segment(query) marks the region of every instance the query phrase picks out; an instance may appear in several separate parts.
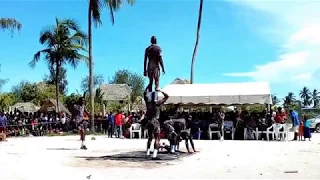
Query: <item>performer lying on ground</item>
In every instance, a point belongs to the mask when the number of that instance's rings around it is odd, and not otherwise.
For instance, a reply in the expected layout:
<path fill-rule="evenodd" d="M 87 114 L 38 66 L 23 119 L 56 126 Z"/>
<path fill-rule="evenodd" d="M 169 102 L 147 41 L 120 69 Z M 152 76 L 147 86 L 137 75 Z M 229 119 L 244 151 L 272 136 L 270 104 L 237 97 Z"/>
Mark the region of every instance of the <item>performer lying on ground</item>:
<path fill-rule="evenodd" d="M 157 45 L 157 40 L 155 36 L 152 36 L 151 39 L 151 45 L 147 47 L 145 51 L 144 62 L 144 76 L 148 76 L 149 80 L 149 83 L 147 87 L 149 90 L 149 92 L 153 91 L 152 89 L 153 81 L 155 81 L 155 88 L 157 92 L 159 89 L 160 68 L 161 65 L 161 68 L 164 75 L 165 73 L 164 65 L 163 63 L 162 56 L 162 52 L 161 48 Z"/>
<path fill-rule="evenodd" d="M 148 94 L 148 90 L 146 89 L 144 93 L 144 99 L 146 103 L 146 107 L 147 111 L 146 113 L 146 117 L 148 121 L 146 127 L 146 128 L 148 132 L 147 151 L 147 156 L 151 155 L 150 154 L 150 148 L 153 137 L 155 138 L 154 147 L 154 149 L 152 159 L 159 159 L 157 156 L 158 151 L 160 147 L 160 126 L 159 119 L 161 107 L 167 100 L 169 96 L 166 93 L 159 90 L 164 96 L 164 98 L 160 100 L 157 101 L 155 92 L 152 92 Z"/>
<path fill-rule="evenodd" d="M 85 143 L 86 130 L 88 126 L 88 122 L 84 120 L 85 107 L 84 103 L 84 99 L 81 97 L 77 103 L 77 104 L 74 105 L 73 118 L 76 121 L 78 128 L 80 136 L 81 144 L 81 149 L 87 150 Z"/>

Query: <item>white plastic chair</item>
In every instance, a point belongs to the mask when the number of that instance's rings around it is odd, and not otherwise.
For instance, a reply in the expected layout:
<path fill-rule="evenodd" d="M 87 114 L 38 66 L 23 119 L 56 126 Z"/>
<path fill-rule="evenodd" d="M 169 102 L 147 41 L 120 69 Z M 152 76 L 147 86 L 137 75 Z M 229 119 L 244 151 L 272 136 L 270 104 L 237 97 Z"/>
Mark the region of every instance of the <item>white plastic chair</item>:
<path fill-rule="evenodd" d="M 267 131 L 259 131 L 259 130 L 257 127 L 255 132 L 256 134 L 256 139 L 259 140 L 259 138 L 260 138 L 262 134 L 267 134 Z"/>
<path fill-rule="evenodd" d="M 212 132 L 211 128 L 218 128 L 219 126 L 217 123 L 213 123 L 209 125 L 209 127 L 208 131 L 210 140 L 212 140 L 212 134 L 217 134 L 219 139 L 221 140 L 221 136 L 222 136 L 219 130 L 213 131 Z"/>
<path fill-rule="evenodd" d="M 222 136 L 223 138 L 221 139 L 224 139 L 224 135 L 225 133 L 227 134 L 231 134 L 232 140 L 234 140 L 235 130 L 233 121 L 224 121 L 223 125 L 223 129 L 222 134 L 223 132 Z"/>
<path fill-rule="evenodd" d="M 290 129 L 294 126 L 291 124 L 285 123 L 287 124 L 283 124 L 284 140 L 289 141 L 290 133 Z"/>
<path fill-rule="evenodd" d="M 141 125 L 137 123 L 134 124 L 133 123 L 129 129 L 130 135 L 131 140 L 133 138 L 134 138 L 135 133 L 138 133 L 139 139 L 141 139 L 141 134 L 142 136 L 141 129 Z"/>
<path fill-rule="evenodd" d="M 201 134 L 202 132 L 200 128 L 198 128 L 198 135 L 197 139 L 200 140 L 201 138 Z"/>
<path fill-rule="evenodd" d="M 267 127 L 267 139 L 269 142 L 269 137 L 270 133 L 272 136 L 272 140 L 276 139 L 277 140 L 279 139 L 281 134 L 283 133 L 279 131 L 281 130 L 280 129 L 283 127 L 282 124 L 274 123 L 276 124 L 272 124 L 268 129 Z M 272 131 L 269 130 L 273 129 L 272 130 Z"/>

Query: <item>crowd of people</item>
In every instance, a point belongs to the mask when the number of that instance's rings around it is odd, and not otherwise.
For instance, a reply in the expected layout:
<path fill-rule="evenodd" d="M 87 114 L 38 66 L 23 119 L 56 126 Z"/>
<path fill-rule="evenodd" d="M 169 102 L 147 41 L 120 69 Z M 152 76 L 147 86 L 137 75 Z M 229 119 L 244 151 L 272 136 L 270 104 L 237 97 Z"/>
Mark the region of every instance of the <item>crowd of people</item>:
<path fill-rule="evenodd" d="M 294 131 L 296 132 L 295 138 L 302 136 L 305 138 L 311 138 L 311 132 L 308 123 L 304 117 L 294 119 L 295 111 L 290 112 L 289 115 L 293 114 L 293 118 L 291 118 L 285 113 L 283 109 L 279 108 L 276 112 L 270 112 L 264 111 L 260 112 L 236 111 L 238 110 L 224 112 L 220 110 L 214 110 L 214 112 L 183 112 L 177 113 L 176 109 L 169 109 L 161 112 L 160 117 L 160 123 L 170 119 L 189 118 L 193 122 L 192 129 L 194 136 L 198 136 L 197 133 L 201 133 L 201 139 L 209 139 L 208 132 L 210 124 L 218 124 L 211 130 L 227 130 L 230 128 L 235 128 L 236 132 L 235 133 L 234 139 L 239 140 L 244 140 L 244 128 L 247 128 L 247 139 L 255 139 L 252 132 L 257 128 L 262 131 L 264 131 L 274 123 L 278 123 L 282 124 L 287 123 L 293 123 L 296 128 Z M 77 133 L 78 129 L 75 121 L 70 115 L 63 113 L 59 114 L 55 113 L 22 113 L 18 111 L 8 113 L 0 112 L 0 133 L 5 131 L 8 136 L 29 136 L 27 135 L 39 136 L 51 134 L 68 133 Z M 139 123 L 144 127 L 145 111 L 126 113 L 119 111 L 117 112 L 110 112 L 104 115 L 95 115 L 95 127 L 96 131 L 106 134 L 110 138 L 114 137 L 121 138 L 129 138 L 129 129 L 133 123 Z M 88 122 L 87 130 L 91 128 Z M 146 130 L 143 127 L 142 131 Z"/>

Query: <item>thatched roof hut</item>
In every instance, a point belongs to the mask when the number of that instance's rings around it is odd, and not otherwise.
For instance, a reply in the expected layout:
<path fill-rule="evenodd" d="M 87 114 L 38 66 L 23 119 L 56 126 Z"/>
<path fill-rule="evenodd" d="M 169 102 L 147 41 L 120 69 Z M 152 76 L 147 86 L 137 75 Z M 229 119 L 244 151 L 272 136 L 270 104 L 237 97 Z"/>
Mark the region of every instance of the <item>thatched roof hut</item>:
<path fill-rule="evenodd" d="M 130 99 L 130 96 L 132 91 L 130 87 L 126 84 L 106 84 L 100 86 L 101 92 L 102 94 L 103 92 L 103 100 L 110 101 L 125 101 Z"/>
<path fill-rule="evenodd" d="M 57 107 L 56 100 L 54 99 L 47 99 L 47 100 L 42 102 L 41 104 L 42 104 L 40 109 L 38 110 L 41 112 L 47 112 L 56 111 Z M 64 112 L 70 115 L 72 114 L 68 111 L 68 110 L 63 104 L 63 103 L 59 101 L 59 108 L 60 112 Z"/>
<path fill-rule="evenodd" d="M 11 108 L 12 110 L 16 109 L 24 113 L 25 112 L 31 113 L 36 112 L 41 108 L 37 106 L 34 103 L 30 102 L 20 102 L 22 103 L 17 103 L 12 106 Z"/>
<path fill-rule="evenodd" d="M 185 79 L 184 80 L 179 78 L 175 78 L 177 79 L 173 79 L 175 80 L 170 83 L 172 84 L 190 84 L 189 80 Z"/>

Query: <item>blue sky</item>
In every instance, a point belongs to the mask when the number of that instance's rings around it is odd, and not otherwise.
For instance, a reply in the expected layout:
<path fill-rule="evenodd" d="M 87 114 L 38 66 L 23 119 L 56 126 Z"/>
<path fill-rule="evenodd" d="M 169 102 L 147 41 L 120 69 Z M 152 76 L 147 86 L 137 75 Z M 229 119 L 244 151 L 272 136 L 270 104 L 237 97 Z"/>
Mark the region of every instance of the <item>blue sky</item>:
<path fill-rule="evenodd" d="M 317 49 L 320 43 L 320 34 L 313 31 L 316 27 L 320 30 L 320 14 L 315 7 L 320 7 L 319 3 L 311 5 L 298 1 L 294 3 L 287 1 L 281 2 L 271 1 L 240 1 L 205 0 L 204 5 L 200 40 L 195 69 L 195 83 L 208 83 L 258 81 L 266 81 L 271 83 L 272 92 L 282 96 L 289 91 L 298 92 L 305 84 L 311 88 L 318 88 L 320 71 L 316 60 L 319 55 Z M 158 39 L 158 43 L 162 49 L 167 74 L 163 75 L 160 83 L 162 87 L 169 83 L 177 77 L 190 79 L 190 64 L 195 40 L 199 0 L 170 0 L 165 1 L 155 0 L 138 0 L 133 7 L 124 6 L 122 10 L 116 14 L 115 25 L 111 26 L 108 11 L 103 12 L 103 27 L 93 30 L 93 54 L 95 65 L 95 74 L 103 74 L 106 80 L 113 75 L 116 70 L 125 68 L 139 73 L 143 73 L 143 60 L 144 50 L 149 44 L 150 36 L 155 35 Z M 13 85 L 25 80 L 33 82 L 42 80 L 45 74 L 49 74 L 46 66 L 41 60 L 34 70 L 27 65 L 32 59 L 34 53 L 43 48 L 38 41 L 40 32 L 44 27 L 54 24 L 55 17 L 64 18 L 73 18 L 79 21 L 84 31 L 87 31 L 87 0 L 57 0 L 53 1 L 23 0 L 1 0 L 1 17 L 13 17 L 23 23 L 23 29 L 19 34 L 15 34 L 13 38 L 6 32 L 0 32 L 1 66 L 0 77 L 9 79 L 9 83 L 5 85 L 2 91 L 9 91 Z M 80 80 L 88 74 L 88 68 L 82 63 L 77 69 L 68 68 L 69 93 L 80 90 Z M 288 10 L 287 2 L 293 7 Z"/>

